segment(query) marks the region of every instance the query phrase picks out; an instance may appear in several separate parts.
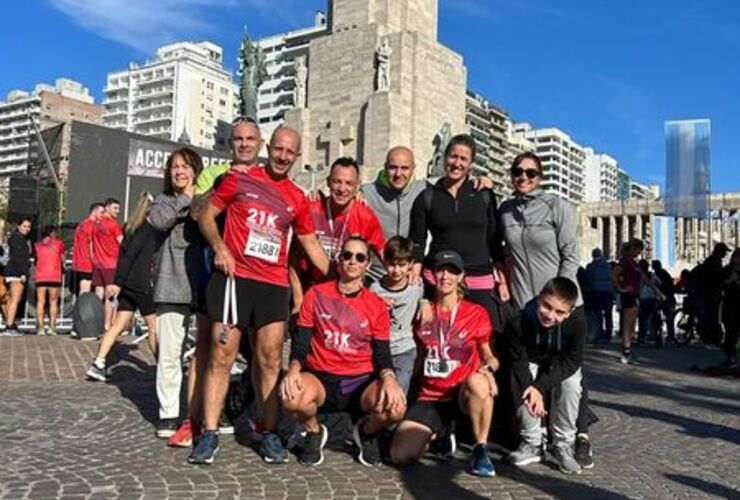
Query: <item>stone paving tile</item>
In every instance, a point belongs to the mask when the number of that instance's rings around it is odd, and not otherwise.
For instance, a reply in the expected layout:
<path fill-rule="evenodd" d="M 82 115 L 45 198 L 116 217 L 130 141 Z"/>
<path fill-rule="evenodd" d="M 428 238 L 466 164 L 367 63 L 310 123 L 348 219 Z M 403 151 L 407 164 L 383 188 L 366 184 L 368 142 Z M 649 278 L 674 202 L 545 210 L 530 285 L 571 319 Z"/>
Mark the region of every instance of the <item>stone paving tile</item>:
<path fill-rule="evenodd" d="M 664 498 L 740 498 L 740 380 L 710 378 L 685 369 L 695 363 L 708 364 L 720 354 L 697 349 L 638 350 L 642 365 L 626 367 L 618 364 L 615 348 L 589 349 L 587 370 L 592 404 L 601 421 L 591 429 L 597 467 L 575 477 L 566 477 L 544 463 L 519 470 L 505 464 L 499 454 L 493 452 L 498 474 L 494 479 L 480 479 L 467 474 L 464 454 L 449 462 L 425 460 L 422 464 L 401 470 L 386 466 L 370 469 L 358 465 L 345 450 L 329 450 L 324 465 L 313 470 L 292 463 L 271 467 L 261 462 L 254 451 L 226 435 L 222 440 L 222 450 L 213 467 L 192 467 L 185 462 L 189 451 L 168 449 L 154 437 L 152 422 L 156 416 L 152 361 L 145 347 L 117 346 L 116 353 L 122 360 L 112 368 L 112 384 L 94 384 L 83 380 L 85 367 L 94 353 L 95 345 L 64 338 L 0 338 L 0 499 L 47 498 L 121 499 L 208 498 L 286 499 L 471 498 L 570 498 L 585 499 Z"/>

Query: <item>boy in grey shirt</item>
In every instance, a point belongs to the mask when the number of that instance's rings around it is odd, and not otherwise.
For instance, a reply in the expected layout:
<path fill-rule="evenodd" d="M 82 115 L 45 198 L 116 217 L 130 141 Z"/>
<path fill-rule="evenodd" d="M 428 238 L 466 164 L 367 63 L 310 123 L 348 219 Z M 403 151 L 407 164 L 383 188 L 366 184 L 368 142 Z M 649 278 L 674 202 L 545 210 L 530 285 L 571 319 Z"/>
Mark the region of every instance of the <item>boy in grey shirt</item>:
<path fill-rule="evenodd" d="M 389 307 L 391 322 L 390 348 L 398 382 L 401 387 L 408 393 L 408 391 L 416 357 L 416 347 L 413 334 L 413 323 L 417 316 L 423 296 L 423 287 L 420 283 L 412 285 L 409 281 L 409 273 L 413 264 L 413 244 L 409 239 L 399 236 L 393 236 L 387 243 L 384 250 L 384 266 L 387 274 L 379 281 L 372 284 L 370 290 L 385 300 Z"/>

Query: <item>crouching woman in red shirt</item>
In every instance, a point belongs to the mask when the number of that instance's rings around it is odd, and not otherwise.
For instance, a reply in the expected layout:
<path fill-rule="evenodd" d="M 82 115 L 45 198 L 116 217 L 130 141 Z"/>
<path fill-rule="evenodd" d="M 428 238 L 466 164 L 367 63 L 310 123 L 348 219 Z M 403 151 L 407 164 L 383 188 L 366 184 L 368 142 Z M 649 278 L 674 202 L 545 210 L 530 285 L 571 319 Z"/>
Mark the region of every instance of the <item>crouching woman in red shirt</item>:
<path fill-rule="evenodd" d="M 363 279 L 370 264 L 368 244 L 362 238 L 350 237 L 344 244 L 338 258 L 338 280 L 317 285 L 311 288 L 304 298 L 297 323 L 298 331 L 292 347 L 290 366 L 280 386 L 283 409 L 294 416 L 308 430 L 298 459 L 301 464 L 315 466 L 323 462 L 323 449 L 328 437 L 327 429 L 317 421 L 316 415 L 319 411 L 348 412 L 356 422 L 353 437 L 359 451 L 359 462 L 370 467 L 382 462 L 376 436 L 382 429 L 401 420 L 406 410 L 405 393 L 396 380 L 390 350 L 390 321 L 387 307 L 383 300 L 363 286 Z"/>
<path fill-rule="evenodd" d="M 391 444 L 391 460 L 398 465 L 412 464 L 425 453 L 431 441 L 445 434 L 449 437 L 449 425 L 461 412 L 469 418 L 475 441 L 471 463 L 471 473 L 481 476 L 494 476 L 495 470 L 487 451 L 486 445 L 493 414 L 494 398 L 499 392 L 493 375 L 500 365 L 490 348 L 492 327 L 487 311 L 482 307 L 464 299 L 461 287 L 464 277 L 464 265 L 459 253 L 452 251 L 441 251 L 434 256 L 433 269 L 435 281 L 434 319 L 418 327 L 416 337 L 423 369 L 420 375 L 418 398 L 410 407 L 403 421 L 398 425 Z"/>

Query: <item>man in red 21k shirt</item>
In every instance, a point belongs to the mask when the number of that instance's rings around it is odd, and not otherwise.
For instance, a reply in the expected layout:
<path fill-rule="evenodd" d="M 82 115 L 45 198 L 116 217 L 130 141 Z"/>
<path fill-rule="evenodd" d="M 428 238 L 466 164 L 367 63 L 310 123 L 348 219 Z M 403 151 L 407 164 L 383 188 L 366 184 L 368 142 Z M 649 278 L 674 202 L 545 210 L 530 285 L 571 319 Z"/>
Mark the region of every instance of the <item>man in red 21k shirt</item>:
<path fill-rule="evenodd" d="M 106 209 L 102 203 L 96 202 L 91 204 L 89 216 L 80 222 L 75 229 L 73 243 L 72 267 L 74 274 L 73 279 L 74 281 L 72 289 L 75 294 L 81 294 L 91 291 L 93 265 L 92 258 L 92 234 L 94 229 L 95 221 L 99 219 Z"/>
<path fill-rule="evenodd" d="M 288 246 L 291 234 L 295 234 L 314 264 L 324 273 L 328 272 L 329 261 L 316 236 L 308 211 L 308 202 L 304 193 L 287 175 L 300 153 L 300 137 L 294 129 L 282 126 L 274 131 L 269 147 L 268 164 L 263 168 L 252 168 L 245 172 L 229 172 L 215 189 L 200 219 L 201 232 L 215 251 L 214 265 L 219 270 L 213 273 L 206 292 L 208 316 L 212 323 L 212 348 L 205 378 L 203 401 L 204 405 L 204 431 L 189 458 L 190 463 L 212 463 L 218 450 L 218 422 L 228 385 L 230 367 L 234 362 L 242 333 L 249 329 L 254 330 L 253 381 L 257 403 L 258 421 L 264 432 L 259 452 L 267 463 L 286 463 L 287 455 L 277 432 L 279 405 L 276 388 L 281 366 L 283 340 L 289 305 L 288 268 Z M 224 235 L 220 236 L 216 219 L 222 211 L 226 212 Z M 234 277 L 235 298 L 226 294 L 227 277 Z M 233 302 L 235 309 L 225 318 L 225 312 Z"/>
<path fill-rule="evenodd" d="M 292 347 L 290 368 L 280 387 L 283 408 L 294 416 L 308 431 L 298 460 L 305 465 L 315 466 L 323 463 L 323 448 L 327 440 L 327 429 L 317 421 L 316 415 L 319 409 L 327 411 L 349 411 L 353 418 L 366 416 L 355 425 L 353 438 L 359 450 L 359 461 L 365 466 L 379 465 L 381 458 L 376 436 L 385 427 L 401 420 L 406 410 L 405 393 L 397 382 L 390 352 L 390 317 L 385 301 L 363 286 L 364 276 L 370 264 L 367 243 L 359 237 L 350 237 L 344 244 L 339 255 L 338 269 L 339 279 L 313 286 L 308 292 L 302 305 L 298 321 L 298 332 Z"/>
<path fill-rule="evenodd" d="M 328 199 L 322 195 L 310 202 L 310 212 L 316 235 L 333 264 L 343 243 L 351 236 L 359 236 L 369 243 L 371 250 L 381 259 L 386 240 L 378 218 L 370 207 L 355 200 L 360 184 L 359 166 L 354 159 L 347 157 L 336 159 L 331 167 L 327 182 L 330 192 Z M 291 273 L 291 285 L 295 310 L 299 309 L 305 292 L 312 286 L 326 279 L 311 263 L 299 245 L 293 245 L 291 249 L 291 267 L 297 274 Z"/>
<path fill-rule="evenodd" d="M 92 285 L 95 289 L 95 293 L 101 298 L 105 300 L 105 331 L 109 329 L 112 322 L 113 310 L 113 301 L 116 291 L 114 287 L 114 279 L 120 245 L 123 238 L 123 231 L 117 220 L 120 210 L 120 202 L 113 198 L 109 198 L 104 203 L 105 211 L 95 222 L 92 234 L 92 262 L 93 266 L 92 277 Z"/>

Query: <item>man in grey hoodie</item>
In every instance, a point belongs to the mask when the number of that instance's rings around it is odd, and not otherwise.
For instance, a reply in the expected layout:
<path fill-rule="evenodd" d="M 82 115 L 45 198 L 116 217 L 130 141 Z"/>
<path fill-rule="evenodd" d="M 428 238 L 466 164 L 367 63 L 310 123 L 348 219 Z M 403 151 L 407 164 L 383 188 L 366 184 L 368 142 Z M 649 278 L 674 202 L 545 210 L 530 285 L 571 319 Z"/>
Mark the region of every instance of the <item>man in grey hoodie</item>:
<path fill-rule="evenodd" d="M 367 204 L 376 214 L 382 226 L 386 240 L 396 236 L 408 237 L 410 224 L 410 215 L 414 201 L 420 193 L 424 191 L 429 184 L 426 179 L 414 180 L 414 173 L 416 166 L 413 151 L 406 146 L 395 146 L 388 151 L 384 167 L 379 173 L 375 181 L 361 185 L 361 192 Z M 368 274 L 375 281 L 384 275 L 384 269 L 381 262 L 375 260 Z M 475 190 L 488 189 L 493 188 L 493 183 L 489 178 L 479 177 L 473 180 Z"/>

